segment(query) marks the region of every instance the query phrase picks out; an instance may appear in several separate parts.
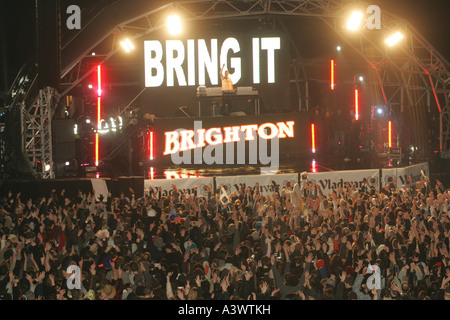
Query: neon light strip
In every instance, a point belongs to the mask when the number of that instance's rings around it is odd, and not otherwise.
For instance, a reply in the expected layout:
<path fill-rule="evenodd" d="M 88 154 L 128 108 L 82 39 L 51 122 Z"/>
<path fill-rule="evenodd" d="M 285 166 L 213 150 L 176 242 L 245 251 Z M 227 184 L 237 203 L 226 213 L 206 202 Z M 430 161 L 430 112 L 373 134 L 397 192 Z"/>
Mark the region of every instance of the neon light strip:
<path fill-rule="evenodd" d="M 313 122 L 311 125 L 311 129 L 312 145 L 312 152 L 314 153 L 316 152 L 315 135 L 315 126 Z"/>
<path fill-rule="evenodd" d="M 99 162 L 99 136 L 98 131 L 95 135 L 95 166 L 98 166 Z"/>
<path fill-rule="evenodd" d="M 334 60 L 331 60 L 331 90 L 334 90 L 335 86 L 335 75 L 334 64 Z"/>
<path fill-rule="evenodd" d="M 100 129 L 101 123 L 100 125 L 101 119 L 101 97 L 102 93 L 101 84 L 102 83 L 101 78 L 101 67 L 99 64 L 97 67 L 97 91 L 98 95 L 97 102 L 97 130 L 95 138 L 95 166 L 99 166 L 99 141 L 98 130 Z"/>
<path fill-rule="evenodd" d="M 154 178 L 154 168 L 152 167 L 150 167 L 150 179 L 153 180 Z"/>
<path fill-rule="evenodd" d="M 392 123 L 390 120 L 388 123 L 388 146 L 391 147 L 392 147 Z"/>
<path fill-rule="evenodd" d="M 102 94 L 102 88 L 101 83 L 102 85 L 101 76 L 101 67 L 99 64 L 97 67 L 97 73 L 98 89 L 97 91 L 99 98 Z"/>
<path fill-rule="evenodd" d="M 153 131 L 150 131 L 149 136 L 149 159 L 152 160 L 154 159 L 154 135 Z"/>
<path fill-rule="evenodd" d="M 354 94 L 355 92 L 355 119 L 358 120 L 359 120 L 359 94 L 358 89 L 355 89 Z"/>

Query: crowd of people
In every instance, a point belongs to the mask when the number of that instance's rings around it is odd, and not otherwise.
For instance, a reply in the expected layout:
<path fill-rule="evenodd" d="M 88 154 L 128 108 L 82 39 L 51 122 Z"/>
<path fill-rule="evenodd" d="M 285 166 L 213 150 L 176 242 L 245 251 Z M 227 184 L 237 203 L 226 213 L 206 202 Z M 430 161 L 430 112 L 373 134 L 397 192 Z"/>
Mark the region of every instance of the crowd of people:
<path fill-rule="evenodd" d="M 41 198 L 27 199 L 19 193 L 4 194 L 0 200 L 0 299 L 5 300 L 272 300 L 450 300 L 449 209 L 450 191 L 437 180 L 435 184 L 425 177 L 415 183 L 410 179 L 410 187 L 397 188 L 396 181 L 376 191 L 368 182 L 361 190 L 349 184 L 326 194 L 306 179 L 299 185 L 289 184 L 270 195 L 262 195 L 258 185 L 244 187 L 224 200 L 209 187 L 205 197 L 198 193 L 182 194 L 174 182 L 168 196 L 157 187 L 146 190 L 143 197 L 137 198 L 131 189 L 119 195 L 96 196 L 79 191 L 76 197 L 66 196 L 65 190 L 55 190 Z"/>

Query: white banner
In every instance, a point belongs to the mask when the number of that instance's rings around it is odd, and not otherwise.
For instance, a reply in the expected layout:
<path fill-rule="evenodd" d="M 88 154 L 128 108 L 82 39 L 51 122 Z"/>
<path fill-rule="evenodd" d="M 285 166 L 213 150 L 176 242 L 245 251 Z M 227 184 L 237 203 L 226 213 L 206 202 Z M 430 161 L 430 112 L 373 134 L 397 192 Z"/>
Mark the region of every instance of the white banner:
<path fill-rule="evenodd" d="M 336 190 L 340 187 L 345 188 L 346 181 L 352 186 L 354 186 L 358 189 L 365 185 L 364 178 L 378 191 L 380 186 L 379 175 L 379 169 L 371 169 L 369 170 L 339 171 L 334 171 L 315 173 L 308 173 L 308 178 L 313 184 L 313 185 L 317 184 L 321 189 L 325 197 L 334 190 Z"/>
<path fill-rule="evenodd" d="M 265 196 L 271 196 L 273 192 L 278 191 L 281 193 L 283 187 L 289 182 L 298 183 L 298 173 L 293 173 L 291 174 L 262 175 L 250 175 L 236 176 L 220 177 L 216 177 L 216 188 L 220 188 L 223 184 L 223 186 L 229 196 L 232 192 L 236 192 L 242 187 L 254 187 L 257 182 L 259 185 L 260 193 Z"/>
<path fill-rule="evenodd" d="M 382 169 L 382 182 L 383 186 L 385 186 L 397 179 L 397 186 L 400 190 L 404 184 L 408 189 L 411 185 L 408 178 L 411 177 L 413 184 L 422 179 L 422 175 L 421 171 L 423 171 L 426 176 L 429 177 L 429 164 L 426 162 L 406 167 L 398 168 L 394 168 Z"/>
<path fill-rule="evenodd" d="M 105 180 L 101 179 L 91 179 L 91 181 L 94 193 L 94 196 L 97 201 L 99 201 L 100 194 L 101 195 L 103 196 L 103 201 L 107 201 L 108 197 L 108 188 Z"/>
<path fill-rule="evenodd" d="M 162 196 L 171 194 L 173 189 L 172 185 L 175 185 L 177 189 L 179 189 L 182 194 L 194 194 L 194 187 L 197 186 L 197 195 L 206 197 L 208 193 L 207 188 L 208 184 L 213 190 L 213 177 L 205 177 L 203 178 L 191 178 L 169 179 L 157 179 L 153 180 L 149 179 L 144 180 L 144 193 L 148 194 L 150 186 L 156 191 L 160 186 L 162 191 Z"/>

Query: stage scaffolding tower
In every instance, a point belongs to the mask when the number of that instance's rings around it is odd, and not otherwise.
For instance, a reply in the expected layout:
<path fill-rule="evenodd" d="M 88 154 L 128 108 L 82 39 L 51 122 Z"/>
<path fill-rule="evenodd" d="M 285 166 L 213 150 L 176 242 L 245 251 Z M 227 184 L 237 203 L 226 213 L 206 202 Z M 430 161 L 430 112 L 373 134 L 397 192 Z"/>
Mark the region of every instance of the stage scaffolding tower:
<path fill-rule="evenodd" d="M 45 179 L 54 178 L 54 170 L 52 144 L 52 130 L 51 132 L 53 112 L 57 103 L 59 96 L 55 88 L 47 87 L 40 89 L 33 103 L 29 105 L 22 104 L 20 117 L 21 121 L 21 143 L 23 155 L 32 169 L 36 178 L 40 178 Z"/>

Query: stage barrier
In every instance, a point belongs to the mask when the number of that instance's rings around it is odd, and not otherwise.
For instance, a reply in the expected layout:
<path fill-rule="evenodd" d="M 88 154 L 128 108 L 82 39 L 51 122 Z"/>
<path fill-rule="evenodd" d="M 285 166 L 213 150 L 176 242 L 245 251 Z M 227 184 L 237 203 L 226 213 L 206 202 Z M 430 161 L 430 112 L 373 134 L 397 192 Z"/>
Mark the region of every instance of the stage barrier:
<path fill-rule="evenodd" d="M 79 190 L 86 193 L 93 192 L 97 199 L 101 193 L 106 201 L 109 192 L 114 196 L 119 196 L 122 192 L 129 197 L 131 187 L 137 198 L 148 192 L 151 186 L 154 190 L 160 187 L 164 196 L 172 193 L 173 185 L 182 193 L 193 194 L 197 186 L 197 194 L 201 196 L 207 196 L 209 187 L 217 193 L 222 191 L 221 185 L 228 195 L 238 190 L 241 186 L 254 187 L 257 182 L 262 195 L 271 195 L 277 190 L 281 192 L 288 182 L 300 183 L 300 173 L 286 173 L 288 174 L 260 175 L 246 175 L 172 179 L 144 179 L 140 177 L 126 177 L 115 179 L 102 178 L 96 179 L 77 179 L 39 180 L 18 181 L 11 180 L 4 183 L 1 187 L 1 194 L 6 196 L 10 190 L 14 194 L 21 192 L 23 198 L 48 197 L 53 188 L 59 194 L 63 188 L 67 197 L 76 197 Z M 320 186 L 323 194 L 327 196 L 333 190 L 337 190 L 338 186 L 345 187 L 346 181 L 359 188 L 364 184 L 364 177 L 378 191 L 384 186 L 392 182 L 396 179 L 398 188 L 403 186 L 410 187 L 409 176 L 413 184 L 422 178 L 422 170 L 426 176 L 430 176 L 429 164 L 426 162 L 406 167 L 395 168 L 322 172 L 316 173 L 307 172 L 309 180 Z"/>
<path fill-rule="evenodd" d="M 289 174 L 254 175 L 224 176 L 201 178 L 163 179 L 146 179 L 144 182 L 144 193 L 148 193 L 149 186 L 156 190 L 160 186 L 163 194 L 171 194 L 174 185 L 182 193 L 192 194 L 196 185 L 197 187 L 197 194 L 203 196 L 207 195 L 206 186 L 210 186 L 218 193 L 222 192 L 222 186 L 228 195 L 237 191 L 241 186 L 248 187 L 254 187 L 258 182 L 260 193 L 265 196 L 270 196 L 276 191 L 281 192 L 288 182 L 300 183 L 300 179 L 301 173 L 287 173 Z M 340 187 L 344 188 L 347 182 L 351 185 L 359 189 L 365 184 L 364 179 L 367 179 L 370 185 L 378 191 L 384 186 L 396 180 L 399 188 L 403 186 L 410 187 L 408 179 L 411 176 L 413 184 L 422 178 L 421 170 L 427 176 L 429 176 L 429 166 L 427 162 L 406 167 L 396 168 L 379 169 L 336 171 L 331 171 L 315 173 L 308 172 L 308 179 L 320 187 L 324 195 L 328 196 L 333 190 L 337 190 Z"/>

